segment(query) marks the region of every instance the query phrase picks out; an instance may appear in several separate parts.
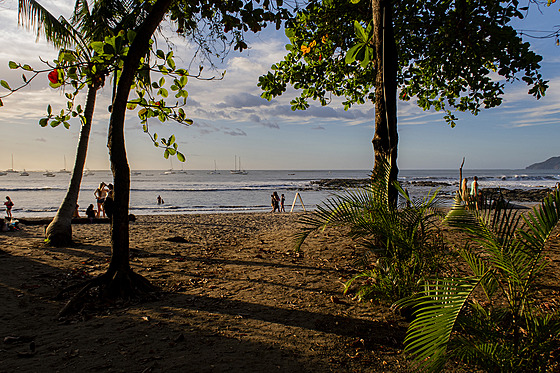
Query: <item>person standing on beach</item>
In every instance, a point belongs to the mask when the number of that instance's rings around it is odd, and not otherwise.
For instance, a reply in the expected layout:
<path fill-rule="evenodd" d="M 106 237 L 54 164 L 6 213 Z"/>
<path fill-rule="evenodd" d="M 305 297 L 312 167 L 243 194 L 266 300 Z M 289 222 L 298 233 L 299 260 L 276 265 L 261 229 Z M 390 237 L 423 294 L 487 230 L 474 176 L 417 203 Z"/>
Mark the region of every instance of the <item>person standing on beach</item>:
<path fill-rule="evenodd" d="M 278 192 L 273 192 L 273 194 L 271 196 L 271 202 L 272 208 L 273 208 L 271 212 L 276 212 L 276 211 L 280 212 L 280 210 L 279 203 L 280 199 L 277 193 Z"/>
<path fill-rule="evenodd" d="M 464 178 L 462 182 L 460 193 L 461 198 L 464 203 L 468 203 L 469 192 L 468 189 L 468 179 L 466 178 Z"/>
<path fill-rule="evenodd" d="M 471 184 L 470 194 L 470 198 L 475 204 L 477 210 L 479 209 L 478 202 L 479 197 L 478 184 L 478 180 L 477 176 L 474 176 L 473 181 Z"/>
<path fill-rule="evenodd" d="M 12 216 L 12 215 L 11 211 L 14 204 L 8 195 L 7 197 L 6 195 L 6 202 L 4 202 L 4 204 L 6 207 L 6 213 L 7 217 L 11 218 Z"/>
<path fill-rule="evenodd" d="M 94 195 L 96 199 L 98 208 L 97 211 L 97 218 L 101 217 L 100 216 L 100 213 L 103 212 L 103 217 L 106 217 L 106 214 L 103 208 L 103 204 L 107 195 L 108 190 L 104 187 L 107 185 L 103 182 L 101 182 L 98 188 L 94 191 Z"/>
<path fill-rule="evenodd" d="M 159 205 L 164 204 L 164 201 L 160 195 L 158 195 L 157 200 L 157 204 Z"/>
<path fill-rule="evenodd" d="M 285 198 L 284 194 L 281 194 L 280 205 L 280 212 L 285 212 L 285 208 L 284 206 L 285 202 Z"/>
<path fill-rule="evenodd" d="M 103 208 L 104 214 L 106 214 L 111 221 L 112 217 L 114 208 L 114 189 L 113 184 L 110 183 L 108 186 L 108 190 L 107 194 L 103 203 Z"/>

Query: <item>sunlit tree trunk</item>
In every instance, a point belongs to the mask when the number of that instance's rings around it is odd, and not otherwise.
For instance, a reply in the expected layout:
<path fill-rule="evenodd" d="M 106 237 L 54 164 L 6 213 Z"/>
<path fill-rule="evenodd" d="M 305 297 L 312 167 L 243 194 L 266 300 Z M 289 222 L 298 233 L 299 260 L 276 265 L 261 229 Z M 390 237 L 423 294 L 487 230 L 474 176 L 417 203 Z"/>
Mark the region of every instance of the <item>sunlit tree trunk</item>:
<path fill-rule="evenodd" d="M 398 62 L 397 51 L 393 32 L 392 11 L 393 6 L 391 0 L 372 0 L 372 6 L 374 26 L 374 42 L 376 53 L 375 109 L 375 133 L 372 141 L 374 150 L 374 177 L 379 171 L 381 166 L 386 162 L 390 165 L 390 181 L 396 181 L 398 176 L 397 159 L 397 147 L 398 143 L 397 122 L 397 76 Z M 397 203 L 397 191 L 391 184 L 389 188 L 389 202 L 394 205 Z"/>
<path fill-rule="evenodd" d="M 45 234 L 49 244 L 57 246 L 69 244 L 72 240 L 72 217 L 76 208 L 86 159 L 91 128 L 97 93 L 99 86 L 90 85 L 88 89 L 87 98 L 84 113 L 84 121 L 81 127 L 75 161 L 69 186 L 66 195 L 57 212 L 53 220 L 47 227 Z"/>
<path fill-rule="evenodd" d="M 131 270 L 129 259 L 129 230 L 128 213 L 130 194 L 130 170 L 127 158 L 124 134 L 124 125 L 126 108 L 128 97 L 141 57 L 145 55 L 149 47 L 149 41 L 168 10 L 172 0 L 158 0 L 154 5 L 152 10 L 143 23 L 139 28 L 125 60 L 113 103 L 109 126 L 108 145 L 114 182 L 114 209 L 111 227 L 111 245 L 112 253 L 110 265 L 106 274 L 111 280 L 107 290 L 115 295 L 126 296 L 133 294 L 137 290 L 143 291 L 149 283 Z"/>

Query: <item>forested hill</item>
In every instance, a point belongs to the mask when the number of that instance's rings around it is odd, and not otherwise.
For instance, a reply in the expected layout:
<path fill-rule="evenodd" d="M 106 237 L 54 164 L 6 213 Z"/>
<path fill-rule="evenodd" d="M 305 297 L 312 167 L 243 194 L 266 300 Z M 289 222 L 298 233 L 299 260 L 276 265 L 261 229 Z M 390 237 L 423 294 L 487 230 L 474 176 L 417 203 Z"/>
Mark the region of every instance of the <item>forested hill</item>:
<path fill-rule="evenodd" d="M 544 162 L 536 163 L 526 167 L 526 169 L 545 169 L 549 170 L 554 169 L 560 169 L 560 156 L 556 156 L 558 157 L 552 157 L 545 161 Z"/>

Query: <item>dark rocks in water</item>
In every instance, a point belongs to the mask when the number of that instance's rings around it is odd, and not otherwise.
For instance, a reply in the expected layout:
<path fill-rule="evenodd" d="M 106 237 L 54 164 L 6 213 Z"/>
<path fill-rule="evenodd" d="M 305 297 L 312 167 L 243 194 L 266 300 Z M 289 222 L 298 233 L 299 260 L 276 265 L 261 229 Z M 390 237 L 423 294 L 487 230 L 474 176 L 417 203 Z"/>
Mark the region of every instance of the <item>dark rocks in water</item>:
<path fill-rule="evenodd" d="M 339 189 L 347 187 L 358 187 L 366 185 L 370 182 L 369 178 L 365 179 L 327 179 L 317 180 L 311 181 L 311 185 L 316 187 L 328 189 Z"/>
<path fill-rule="evenodd" d="M 447 186 L 451 186 L 452 184 L 445 182 L 425 181 L 414 181 L 410 182 L 411 185 L 429 187 L 434 187 Z"/>
<path fill-rule="evenodd" d="M 560 156 L 556 156 L 558 157 L 552 157 L 545 161 L 544 162 L 536 163 L 526 167 L 526 169 L 545 170 L 556 170 L 560 169 Z"/>
<path fill-rule="evenodd" d="M 513 190 L 497 188 L 485 188 L 481 190 L 484 196 L 495 195 L 497 196 L 501 194 L 505 200 L 509 201 L 528 202 L 539 202 L 543 200 L 552 190 L 549 188 L 531 189 L 527 190 L 519 189 L 513 189 Z"/>

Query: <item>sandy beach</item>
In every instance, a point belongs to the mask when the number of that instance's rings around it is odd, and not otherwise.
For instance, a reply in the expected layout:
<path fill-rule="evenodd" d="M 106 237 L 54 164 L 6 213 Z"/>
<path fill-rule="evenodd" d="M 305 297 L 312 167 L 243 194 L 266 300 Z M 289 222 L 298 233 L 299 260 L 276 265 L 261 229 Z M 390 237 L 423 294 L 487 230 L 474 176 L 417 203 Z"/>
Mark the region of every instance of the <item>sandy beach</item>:
<path fill-rule="evenodd" d="M 87 307 L 80 313 L 64 319 L 56 319 L 56 314 L 68 299 L 54 299 L 61 289 L 104 272 L 110 256 L 109 224 L 80 224 L 72 226 L 75 242 L 72 247 L 52 248 L 43 243 L 43 225 L 24 225 L 20 231 L 0 233 L 0 336 L 4 339 L 0 351 L 0 372 L 179 372 L 394 372 L 407 371 L 401 350 L 407 323 L 384 306 L 374 303 L 360 303 L 351 297 L 342 296 L 342 283 L 356 272 L 353 262 L 361 255 L 355 243 L 338 228 L 315 234 L 305 244 L 301 255 L 294 255 L 291 235 L 297 231 L 300 214 L 247 213 L 241 214 L 168 215 L 140 216 L 130 227 L 131 264 L 136 270 L 162 289 L 157 299 L 139 304 L 105 304 L 95 308 Z M 554 307 L 558 306 L 560 241 L 558 234 L 551 245 L 550 258 L 552 265 L 541 293 Z"/>

